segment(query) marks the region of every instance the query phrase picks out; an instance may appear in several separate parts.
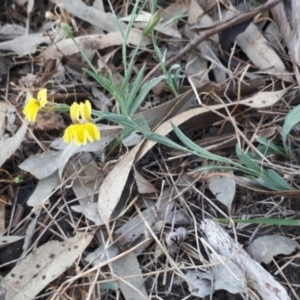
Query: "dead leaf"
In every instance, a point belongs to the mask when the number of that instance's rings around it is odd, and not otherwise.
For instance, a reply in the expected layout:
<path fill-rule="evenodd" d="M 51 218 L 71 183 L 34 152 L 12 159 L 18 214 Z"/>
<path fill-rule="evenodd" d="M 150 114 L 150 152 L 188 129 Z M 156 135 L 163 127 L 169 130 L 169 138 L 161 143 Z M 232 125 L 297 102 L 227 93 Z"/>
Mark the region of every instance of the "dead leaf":
<path fill-rule="evenodd" d="M 97 207 L 98 207 L 97 203 L 92 203 L 88 204 L 76 205 L 71 206 L 71 209 L 79 213 L 82 213 L 85 217 L 93 222 L 98 225 L 103 225 L 104 223 L 101 218 L 98 212 Z"/>
<path fill-rule="evenodd" d="M 122 45 L 123 39 L 121 32 L 117 31 L 106 34 L 94 35 L 86 35 L 74 38 L 79 45 L 82 50 L 98 50 L 108 48 L 108 47 Z M 45 60 L 51 58 L 51 59 L 60 58 L 64 56 L 71 56 L 79 52 L 78 48 L 75 44 L 72 39 L 66 39 L 59 42 L 54 45 L 49 47 L 41 54 L 41 58 Z M 128 43 L 134 45 L 138 45 L 142 37 L 142 33 L 136 30 L 132 30 L 128 37 Z M 151 39 L 146 38 L 142 45 L 146 46 L 151 43 Z"/>
<path fill-rule="evenodd" d="M 136 155 L 141 146 L 143 141 L 138 144 L 125 155 L 121 158 L 104 180 L 101 186 L 99 191 L 98 202 L 98 210 L 101 217 L 104 223 L 108 224 L 111 216 L 115 208 L 118 203 L 122 193 L 130 171 Z"/>
<path fill-rule="evenodd" d="M 144 281 L 143 275 L 136 254 L 128 254 L 117 260 L 111 263 L 111 267 L 113 272 L 117 277 L 123 279 L 118 281 L 119 286 L 125 299 L 128 300 L 134 300 L 149 299 L 145 286 Z"/>
<path fill-rule="evenodd" d="M 170 197 L 173 197 L 174 187 L 170 187 L 165 189 L 161 198 L 161 202 L 154 205 L 142 211 L 143 218 L 138 214 L 132 218 L 121 227 L 115 231 L 115 234 L 122 237 L 126 242 L 126 244 L 134 243 L 138 240 L 143 240 L 151 235 L 148 230 L 147 226 L 144 224 L 145 219 L 154 232 L 157 228 L 157 225 L 162 221 L 164 221 L 167 213 L 172 211 L 175 204 L 174 201 L 169 202 Z M 100 257 L 103 253 L 106 245 L 102 245 L 87 256 L 86 260 L 96 266 L 100 265 L 104 261 Z M 188 190 L 190 184 L 193 180 L 193 178 L 187 175 L 185 175 L 177 181 L 177 187 L 179 193 L 184 190 Z M 139 248 L 134 252 L 138 253 L 147 247 L 147 245 L 143 245 L 143 246 Z M 110 249 L 111 247 L 107 248 Z"/>
<path fill-rule="evenodd" d="M 283 75 L 288 73 L 285 66 L 276 52 L 268 45 L 268 41 L 266 39 L 259 30 L 255 24 L 251 23 L 244 32 L 239 35 L 236 40 L 238 45 L 239 45 L 251 61 L 262 71 L 268 74 L 270 74 L 288 82 L 294 82 L 293 76 L 289 75 Z"/>
<path fill-rule="evenodd" d="M 158 193 L 158 190 L 146 179 L 134 168 L 134 172 L 135 180 L 137 185 L 138 191 L 141 194 L 147 194 L 154 193 Z"/>
<path fill-rule="evenodd" d="M 13 155 L 20 145 L 21 144 L 26 133 L 27 128 L 27 124 L 28 123 L 24 122 L 15 135 L 9 138 L 0 140 L 0 150 L 1 148 L 0 155 L 0 168 L 6 160 Z"/>
<path fill-rule="evenodd" d="M 60 156 L 61 156 L 61 152 L 54 151 L 50 150 L 48 150 L 41 154 L 32 155 L 19 165 L 20 168 L 25 171 L 30 173 L 38 179 L 42 179 L 47 178 L 50 176 L 58 169 Z"/>
<path fill-rule="evenodd" d="M 0 48 L 3 50 L 13 51 L 14 52 L 20 56 L 24 56 L 29 54 L 33 54 L 37 51 L 37 47 L 41 44 L 49 44 L 51 41 L 49 36 L 43 36 L 42 34 L 38 33 L 36 34 L 30 34 L 15 38 L 12 40 L 0 43 Z"/>
<path fill-rule="evenodd" d="M 8 236 L 2 235 L 4 236 L 0 236 L 0 248 L 1 248 L 13 243 L 22 239 L 24 239 L 24 236 Z"/>
<path fill-rule="evenodd" d="M 190 293 L 194 296 L 202 298 L 211 294 L 211 287 L 213 279 L 213 277 L 211 273 L 207 273 L 196 271 L 188 271 L 186 275 L 188 286 Z"/>
<path fill-rule="evenodd" d="M 72 188 L 80 204 L 87 207 L 95 201 L 98 194 L 99 188 L 103 180 L 104 174 L 98 166 L 90 153 L 84 153 L 77 159 L 72 161 L 68 166 L 66 170 L 66 178 L 74 178 L 75 173 L 77 175 L 73 181 Z"/>
<path fill-rule="evenodd" d="M 13 300 L 31 300 L 52 281 L 62 274 L 66 269 L 70 267 L 77 258 L 89 244 L 93 238 L 93 234 L 82 233 L 78 233 L 72 238 L 70 238 L 62 242 L 56 241 L 51 241 L 32 251 L 20 264 L 13 268 L 9 274 L 7 274 L 3 281 L 4 286 L 6 289 L 6 299 Z"/>
<path fill-rule="evenodd" d="M 119 31 L 119 28 L 117 22 L 113 16 L 92 6 L 86 5 L 83 1 L 79 0 L 60 0 L 60 4 L 62 5 L 64 9 L 73 15 L 87 22 L 88 23 L 98 27 L 108 32 L 114 32 Z M 120 26 L 126 31 L 126 26 L 123 22 L 119 21 Z M 50 0 L 55 4 L 57 4 L 56 0 Z"/>
<path fill-rule="evenodd" d="M 258 262 L 268 264 L 272 261 L 274 256 L 281 254 L 288 255 L 294 252 L 295 250 L 300 248 L 298 242 L 289 238 L 285 236 L 275 234 L 273 235 L 267 235 L 260 237 L 256 239 L 250 243 L 246 250 L 251 256 L 254 259 Z"/>
<path fill-rule="evenodd" d="M 217 175 L 213 176 L 215 175 L 210 176 L 207 180 L 208 186 L 210 190 L 215 196 L 217 200 L 227 207 L 229 211 L 230 211 L 232 203 L 233 200 L 235 195 L 236 189 L 236 183 L 235 183 L 233 171 L 229 170 L 225 172 L 224 173 L 224 175 Z M 225 175 L 226 174 L 229 174 L 229 176 Z"/>
<path fill-rule="evenodd" d="M 50 175 L 50 176 L 39 180 L 39 181 L 34 191 L 29 198 L 26 205 L 34 207 L 39 205 L 43 203 L 44 201 L 48 200 L 53 190 L 57 188 L 60 183 L 59 177 L 57 171 Z"/>

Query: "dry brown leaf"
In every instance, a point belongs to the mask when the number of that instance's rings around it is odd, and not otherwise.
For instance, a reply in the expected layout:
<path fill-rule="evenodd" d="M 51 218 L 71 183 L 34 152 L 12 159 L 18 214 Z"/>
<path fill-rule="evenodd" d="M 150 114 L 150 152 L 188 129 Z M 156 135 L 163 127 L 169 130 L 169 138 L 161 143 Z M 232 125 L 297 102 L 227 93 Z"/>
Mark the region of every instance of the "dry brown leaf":
<path fill-rule="evenodd" d="M 94 35 L 86 35 L 74 38 L 79 45 L 82 50 L 98 50 L 107 48 L 113 46 L 122 45 L 123 41 L 123 38 L 121 33 L 119 31 L 106 34 Z M 45 60 L 50 59 L 60 58 L 64 56 L 71 56 L 79 52 L 78 48 L 75 44 L 72 39 L 66 39 L 59 42 L 54 45 L 49 47 L 41 54 L 41 58 Z M 142 37 L 142 32 L 133 29 L 129 34 L 127 43 L 134 45 L 138 45 Z M 151 43 L 151 38 L 146 38 L 141 45 L 145 46 Z"/>
<path fill-rule="evenodd" d="M 217 65 L 213 69 L 214 76 L 217 83 L 225 83 L 226 77 L 225 68 L 219 68 L 218 65 L 220 66 L 222 65 L 218 58 L 218 49 L 212 45 L 212 41 L 208 40 L 201 43 L 196 48 L 201 52 L 202 56 L 202 60 L 204 58 L 212 63 Z M 196 0 L 192 0 L 190 4 L 188 22 L 192 24 L 204 26 L 211 26 L 214 22 L 209 15 L 204 13 L 203 9 L 200 6 Z M 197 34 L 189 30 L 189 27 L 185 27 L 185 34 L 191 39 L 195 38 L 196 35 Z M 220 42 L 217 34 L 209 38 L 216 43 Z M 198 71 L 201 72 L 201 70 Z"/>
<path fill-rule="evenodd" d="M 258 262 L 268 264 L 273 261 L 273 257 L 280 254 L 289 255 L 295 251 L 295 250 L 300 248 L 298 242 L 288 237 L 276 234 L 272 235 L 265 235 L 257 238 L 249 244 L 246 250 L 250 256 Z"/>
<path fill-rule="evenodd" d="M 61 154 L 61 152 L 49 150 L 43 153 L 39 154 L 33 155 L 28 158 L 19 165 L 19 169 L 20 168 L 25 171 L 30 173 L 38 179 L 42 179 L 47 178 L 50 176 L 58 169 L 59 165 L 59 161 Z M 43 166 L 42 168 L 39 166 Z"/>
<path fill-rule="evenodd" d="M 92 25 L 99 27 L 104 30 L 108 32 L 114 32 L 119 31 L 119 28 L 117 22 L 113 16 L 92 6 L 86 5 L 83 1 L 79 0 L 60 0 L 60 3 L 63 8 L 70 13 Z M 120 21 L 120 26 L 126 31 L 126 25 Z M 55 4 L 57 4 L 57 0 L 50 0 Z"/>
<path fill-rule="evenodd" d="M 3 247 L 4 247 L 19 240 L 24 238 L 24 236 L 8 236 L 2 235 L 4 236 L 0 236 L 0 248 Z"/>
<path fill-rule="evenodd" d="M 146 179 L 134 168 L 134 172 L 135 180 L 137 185 L 138 191 L 140 194 L 157 193 L 158 193 L 158 190 Z"/>
<path fill-rule="evenodd" d="M 121 278 L 124 280 L 119 280 L 118 284 L 121 290 L 123 295 L 126 300 L 136 300 L 149 299 L 147 292 L 145 288 L 144 280 L 142 272 L 136 254 L 128 254 L 120 259 L 111 263 L 111 267 L 113 272 L 113 274 L 117 275 L 117 278 Z"/>
<path fill-rule="evenodd" d="M 98 194 L 99 188 L 104 176 L 101 170 L 90 153 L 83 153 L 80 158 L 70 164 L 69 165 L 66 171 L 66 177 L 71 178 L 76 174 L 76 177 L 73 181 L 72 188 L 78 200 L 81 205 L 87 205 L 87 207 L 95 201 Z"/>
<path fill-rule="evenodd" d="M 229 170 L 223 173 L 228 174 L 230 175 L 228 176 L 224 175 L 220 175 L 210 176 L 207 180 L 208 186 L 210 190 L 215 196 L 217 200 L 227 207 L 229 211 L 231 210 L 231 206 L 234 198 L 235 196 L 236 188 L 236 184 L 234 179 L 234 175 L 232 170 Z"/>
<path fill-rule="evenodd" d="M 30 34 L 15 38 L 13 40 L 0 43 L 0 49 L 3 50 L 13 51 L 14 52 L 20 56 L 24 56 L 29 54 L 33 54 L 37 51 L 37 47 L 41 44 L 49 44 L 51 41 L 49 36 L 43 36 L 42 34 L 36 33 L 38 34 Z"/>
<path fill-rule="evenodd" d="M 130 171 L 136 155 L 141 146 L 143 141 L 138 144 L 125 155 L 121 158 L 104 180 L 101 186 L 99 191 L 98 202 L 98 210 L 101 217 L 104 223 L 108 224 L 111 216 L 114 210 L 120 199 L 125 185 Z"/>
<path fill-rule="evenodd" d="M 48 200 L 53 190 L 57 188 L 59 186 L 60 182 L 57 171 L 53 173 L 53 174 L 48 177 L 39 180 L 39 181 L 34 191 L 29 198 L 27 202 L 27 205 L 33 207 L 39 205 Z"/>
<path fill-rule="evenodd" d="M 22 262 L 12 269 L 10 273 L 6 275 L 2 283 L 6 290 L 6 300 L 31 300 L 52 281 L 62 274 L 66 269 L 70 267 L 73 263 L 89 244 L 93 237 L 93 234 L 82 233 L 78 233 L 72 238 L 70 238 L 62 242 L 56 241 L 51 241 L 32 251 Z"/>
<path fill-rule="evenodd" d="M 285 81 L 290 82 L 294 82 L 293 76 L 289 75 L 284 75 L 288 73 L 282 61 L 279 56 L 272 47 L 269 46 L 267 40 L 260 31 L 257 26 L 251 23 L 244 32 L 237 36 L 236 41 L 237 43 L 252 62 L 263 72 L 277 77 Z M 227 14 L 227 18 L 230 18 L 236 15 L 234 11 L 236 11 L 235 7 L 231 7 L 231 10 Z"/>

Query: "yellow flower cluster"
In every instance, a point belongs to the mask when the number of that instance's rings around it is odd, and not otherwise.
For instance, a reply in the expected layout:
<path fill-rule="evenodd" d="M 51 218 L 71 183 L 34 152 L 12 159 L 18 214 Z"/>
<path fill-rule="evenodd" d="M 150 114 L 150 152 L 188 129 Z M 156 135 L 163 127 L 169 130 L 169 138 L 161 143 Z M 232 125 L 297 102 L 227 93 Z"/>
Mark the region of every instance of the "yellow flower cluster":
<path fill-rule="evenodd" d="M 37 99 L 32 97 L 28 99 L 28 102 L 24 108 L 23 112 L 27 119 L 32 122 L 33 121 L 35 121 L 37 113 L 41 108 L 45 107 L 48 101 L 47 100 L 47 89 L 41 89 L 43 90 L 39 91 L 37 95 Z"/>
<path fill-rule="evenodd" d="M 63 139 L 65 143 L 75 142 L 78 145 L 86 145 L 88 141 L 92 143 L 96 140 L 100 140 L 100 132 L 97 127 L 93 122 L 91 115 L 91 105 L 90 101 L 86 100 L 85 103 L 78 104 L 75 102 L 71 105 L 70 110 L 70 115 L 72 120 L 74 124 L 71 125 L 66 128 L 64 134 Z M 37 98 L 30 97 L 28 101 L 23 110 L 24 115 L 28 120 L 32 122 L 36 120 L 36 116 L 39 110 L 45 107 L 48 102 L 47 97 L 47 89 L 43 89 L 37 94 Z"/>
<path fill-rule="evenodd" d="M 91 115 L 91 104 L 87 99 L 84 103 L 77 104 L 75 101 L 70 108 L 70 112 L 71 118 L 74 124 L 67 127 L 64 134 L 63 139 L 65 143 L 69 143 L 73 141 L 78 145 L 86 145 L 87 141 L 92 142 L 96 140 L 100 140 L 100 133 L 96 125 L 92 122 Z"/>

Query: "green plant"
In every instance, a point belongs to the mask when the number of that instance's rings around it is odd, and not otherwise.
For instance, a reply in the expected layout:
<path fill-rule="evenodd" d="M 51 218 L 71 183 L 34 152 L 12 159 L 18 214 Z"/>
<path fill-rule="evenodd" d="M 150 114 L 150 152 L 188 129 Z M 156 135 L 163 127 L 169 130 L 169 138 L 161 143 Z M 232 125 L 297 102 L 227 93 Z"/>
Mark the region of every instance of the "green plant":
<path fill-rule="evenodd" d="M 265 170 L 255 162 L 253 157 L 249 154 L 244 153 L 237 144 L 236 149 L 236 154 L 242 164 L 236 162 L 230 159 L 216 155 L 198 146 L 189 139 L 180 131 L 178 127 L 172 124 L 173 130 L 177 136 L 186 147 L 179 145 L 168 138 L 151 131 L 142 115 L 133 118 L 133 116 L 151 89 L 162 80 L 165 79 L 175 95 L 179 95 L 178 83 L 179 67 L 174 74 L 165 68 L 162 55 L 157 45 L 156 38 L 153 33 L 153 28 L 159 21 L 160 17 L 160 13 L 155 13 L 156 5 L 155 0 L 151 9 L 153 16 L 148 25 L 144 30 L 140 42 L 133 52 L 131 60 L 127 63 L 127 41 L 135 19 L 140 10 L 138 9 L 139 1 L 135 2 L 131 18 L 125 33 L 119 23 L 119 27 L 123 37 L 122 56 L 124 68 L 124 80 L 120 89 L 115 85 L 110 72 L 107 79 L 100 71 L 95 69 L 74 38 L 70 29 L 65 26 L 65 30 L 77 46 L 83 57 L 87 62 L 91 70 L 84 70 L 110 93 L 116 99 L 117 109 L 117 113 L 103 112 L 96 110 L 92 110 L 92 114 L 97 117 L 94 121 L 96 122 L 105 119 L 123 125 L 124 129 L 120 135 L 110 146 L 111 151 L 115 149 L 125 137 L 135 130 L 143 134 L 145 138 L 178 150 L 179 150 L 223 164 L 220 166 L 210 166 L 198 170 L 218 169 L 223 168 L 237 170 L 243 172 L 247 176 L 261 185 L 271 190 L 289 190 L 293 188 L 275 171 L 271 169 Z M 146 68 L 144 64 L 134 79 L 132 81 L 133 68 L 136 57 L 144 39 L 147 34 L 152 34 L 152 39 L 155 51 L 161 64 L 164 76 L 152 79 L 142 85 L 142 83 Z M 263 150 L 276 152 L 282 154 L 286 154 L 286 148 L 282 148 L 277 146 L 263 138 L 258 138 L 259 142 L 264 146 Z M 290 117 L 286 120 L 287 124 L 283 133 L 283 140 L 285 145 L 286 135 L 295 119 Z"/>

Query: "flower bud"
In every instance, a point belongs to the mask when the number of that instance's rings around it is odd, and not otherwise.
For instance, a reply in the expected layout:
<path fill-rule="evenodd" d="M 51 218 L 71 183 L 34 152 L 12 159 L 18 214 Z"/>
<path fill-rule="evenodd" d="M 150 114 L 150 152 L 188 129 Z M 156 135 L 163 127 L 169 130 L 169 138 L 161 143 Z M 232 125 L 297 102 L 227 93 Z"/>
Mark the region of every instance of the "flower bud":
<path fill-rule="evenodd" d="M 67 35 L 69 38 L 73 38 L 73 33 L 71 29 L 67 24 L 63 23 L 62 22 L 61 27 Z"/>
<path fill-rule="evenodd" d="M 146 36 L 151 32 L 160 21 L 161 19 L 161 12 L 159 10 L 154 13 L 154 14 L 151 18 L 148 24 L 144 29 L 143 31 L 143 35 Z"/>

